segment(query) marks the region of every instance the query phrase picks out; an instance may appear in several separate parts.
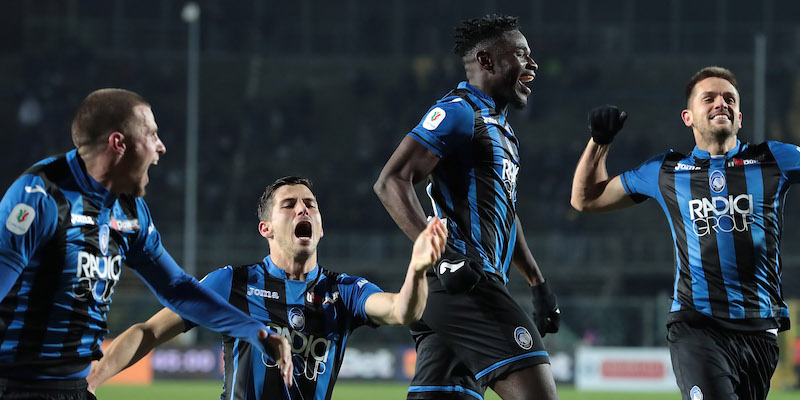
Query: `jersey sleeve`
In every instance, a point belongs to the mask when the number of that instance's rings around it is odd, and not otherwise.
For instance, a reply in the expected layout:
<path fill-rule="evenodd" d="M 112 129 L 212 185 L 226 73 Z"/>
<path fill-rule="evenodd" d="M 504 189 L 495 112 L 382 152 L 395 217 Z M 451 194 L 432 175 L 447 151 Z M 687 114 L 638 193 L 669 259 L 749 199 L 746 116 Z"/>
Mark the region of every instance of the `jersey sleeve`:
<path fill-rule="evenodd" d="M 225 300 L 230 298 L 231 285 L 233 273 L 232 272 L 232 267 L 228 266 L 211 272 L 198 282 L 202 286 L 221 296 Z M 197 324 L 190 320 L 184 318 L 185 332 L 197 326 Z"/>
<path fill-rule="evenodd" d="M 342 299 L 347 309 L 359 326 L 369 322 L 365 307 L 366 301 L 372 294 L 384 292 L 378 286 L 368 281 L 367 279 L 355 276 L 350 276 L 346 274 L 340 274 L 337 278 L 337 284 Z"/>
<path fill-rule="evenodd" d="M 800 179 L 800 147 L 795 145 L 773 141 L 768 141 L 768 145 L 782 173 L 791 184 L 797 183 Z"/>
<path fill-rule="evenodd" d="M 135 265 L 149 263 L 153 262 L 160 257 L 164 250 L 160 235 L 154 224 L 148 207 L 142 198 L 136 198 L 136 206 L 140 229 L 130 246 L 128 254 L 126 254 L 126 262 L 130 265 Z"/>
<path fill-rule="evenodd" d="M 639 203 L 649 198 L 656 197 L 658 190 L 658 181 L 660 168 L 666 156 L 666 152 L 652 158 L 646 161 L 636 168 L 625 172 L 620 175 L 621 180 L 625 191 L 635 202 Z"/>
<path fill-rule="evenodd" d="M 474 121 L 475 116 L 471 106 L 464 101 L 459 96 L 451 100 L 439 102 L 427 112 L 425 116 L 420 122 L 408 135 L 433 152 L 441 158 L 448 154 L 461 145 L 470 141 L 473 135 Z"/>
<path fill-rule="evenodd" d="M 45 183 L 40 177 L 33 175 L 25 175 L 12 184 L 0 202 L 0 217 L 3 224 L 0 228 L 0 275 L 3 279 L 0 283 L 0 299 L 4 298 L 36 251 L 51 239 L 56 229 L 58 217 L 58 206 L 55 200 L 45 189 Z"/>

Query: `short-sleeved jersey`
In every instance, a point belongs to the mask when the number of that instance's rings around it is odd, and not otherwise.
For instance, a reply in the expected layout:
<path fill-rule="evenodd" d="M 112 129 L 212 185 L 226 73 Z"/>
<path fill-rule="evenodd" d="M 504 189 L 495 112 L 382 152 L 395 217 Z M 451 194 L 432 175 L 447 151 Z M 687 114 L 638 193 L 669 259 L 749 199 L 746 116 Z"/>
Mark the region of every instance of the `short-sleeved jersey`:
<path fill-rule="evenodd" d="M 450 236 L 448 240 L 454 247 L 475 259 L 482 261 L 484 270 L 507 281 L 507 274 L 516 241 L 516 212 L 515 208 L 517 177 L 520 166 L 517 137 L 506 119 L 506 114 L 497 111 L 493 99 L 465 81 L 461 82 L 458 87 L 436 103 L 409 135 L 438 156 L 440 160 L 430 177 L 427 191 L 433 203 L 433 214 L 448 220 Z"/>
<path fill-rule="evenodd" d="M 89 176 L 74 149 L 64 155 L 43 160 L 26 171 L 7 191 L 0 204 L 0 268 L 10 268 L 21 274 L 0 305 L 0 377 L 30 379 L 57 379 L 86 377 L 90 362 L 101 357 L 100 345 L 106 334 L 106 316 L 115 286 L 120 279 L 122 267 L 157 259 L 163 250 L 159 233 L 154 227 L 148 207 L 142 199 L 124 195 L 116 196 Z"/>
<path fill-rule="evenodd" d="M 258 264 L 220 269 L 209 274 L 200 283 L 219 294 L 233 305 L 288 339 L 292 347 L 295 385 L 289 389 L 285 386 L 274 361 L 244 341 L 223 335 L 225 379 L 221 400 L 313 399 L 318 400 L 330 399 L 344 355 L 346 342 L 353 329 L 370 323 L 364 307 L 369 296 L 382 291 L 377 286 L 363 278 L 336 273 L 317 267 L 307 274 L 306 281 L 289 280 L 281 269 L 267 256 Z M 185 320 L 187 328 L 193 327 L 195 323 Z"/>
<path fill-rule="evenodd" d="M 789 329 L 789 313 L 782 295 L 780 241 L 783 225 L 783 212 L 785 197 L 790 185 L 800 180 L 800 147 L 778 142 L 769 141 L 760 145 L 738 144 L 724 156 L 711 157 L 708 152 L 695 148 L 689 157 L 672 151 L 654 157 L 635 169 L 621 174 L 624 190 L 637 202 L 651 197 L 658 201 L 668 219 L 674 241 L 676 273 L 671 307 L 668 321 L 707 318 L 721 326 L 744 331 L 751 331 L 775 328 Z"/>

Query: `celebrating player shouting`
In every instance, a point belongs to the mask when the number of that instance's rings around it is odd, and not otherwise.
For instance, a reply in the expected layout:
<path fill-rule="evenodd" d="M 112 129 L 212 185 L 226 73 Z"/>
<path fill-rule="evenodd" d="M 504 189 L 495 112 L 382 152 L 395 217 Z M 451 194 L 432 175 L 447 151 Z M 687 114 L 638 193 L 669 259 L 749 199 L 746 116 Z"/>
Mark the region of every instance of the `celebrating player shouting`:
<path fill-rule="evenodd" d="M 259 232 L 269 242 L 270 254 L 256 264 L 223 268 L 206 275 L 201 284 L 224 297 L 233 305 L 291 340 L 297 385 L 288 389 L 281 381 L 278 368 L 248 343 L 228 336 L 224 337 L 225 380 L 222 400 L 330 399 L 343 357 L 347 338 L 354 329 L 362 325 L 392 325 L 407 324 L 420 318 L 424 309 L 428 288 L 423 274 L 442 254 L 446 239 L 446 226 L 437 218 L 430 221 L 415 243 L 405 281 L 399 293 L 384 293 L 375 285 L 364 279 L 323 269 L 317 263 L 317 245 L 323 234 L 321 214 L 307 178 L 284 177 L 268 185 L 258 205 Z M 135 325 L 115 339 L 103 358 L 93 369 L 88 379 L 92 389 L 145 355 L 154 347 L 193 327 L 193 323 L 165 308 L 146 322 Z"/>
<path fill-rule="evenodd" d="M 464 62 L 467 79 L 433 106 L 420 123 L 402 141 L 385 166 L 374 188 L 389 213 L 406 235 L 413 240 L 425 228 L 425 214 L 414 190 L 415 184 L 429 177 L 428 193 L 433 203 L 434 214 L 448 220 L 450 234 L 447 249 L 440 262 L 429 275 L 430 297 L 423 319 L 411 327 L 418 353 L 415 375 L 408 393 L 410 399 L 448 398 L 481 399 L 488 385 L 504 399 L 552 399 L 557 397 L 548 356 L 540 336 L 557 330 L 560 315 L 555 300 L 526 243 L 516 211 L 517 180 L 520 167 L 517 136 L 507 120 L 508 107 L 523 108 L 531 91 L 526 85 L 533 80 L 538 67 L 533 59 L 526 39 L 517 27 L 517 18 L 497 15 L 464 21 L 456 30 L 455 52 Z M 506 287 L 508 269 L 512 263 L 531 285 L 534 294 L 535 324 L 510 295 Z"/>

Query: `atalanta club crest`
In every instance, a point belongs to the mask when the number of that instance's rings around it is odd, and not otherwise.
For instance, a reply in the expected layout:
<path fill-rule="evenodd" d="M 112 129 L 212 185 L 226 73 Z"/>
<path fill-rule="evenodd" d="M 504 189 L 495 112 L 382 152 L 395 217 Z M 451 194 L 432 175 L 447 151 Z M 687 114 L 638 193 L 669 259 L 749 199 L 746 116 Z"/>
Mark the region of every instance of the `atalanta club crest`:
<path fill-rule="evenodd" d="M 98 237 L 99 247 L 103 256 L 107 255 L 109 242 L 109 235 L 110 231 L 108 225 L 104 224 L 100 226 L 99 233 L 99 239 Z"/>
<path fill-rule="evenodd" d="M 525 350 L 529 350 L 532 346 L 533 342 L 532 338 L 528 330 L 524 327 L 518 327 L 515 329 L 514 336 L 515 340 L 520 347 Z"/>
<path fill-rule="evenodd" d="M 712 172 L 709 178 L 710 187 L 715 193 L 719 193 L 725 188 L 726 182 L 724 174 L 720 170 L 716 170 Z"/>
<path fill-rule="evenodd" d="M 304 329 L 305 323 L 305 318 L 303 313 L 301 309 L 297 308 L 293 308 L 289 310 L 289 323 L 293 329 L 301 331 Z"/>
<path fill-rule="evenodd" d="M 691 390 L 690 391 L 690 396 L 691 400 L 703 400 L 703 394 L 701 390 L 698 386 L 693 386 Z"/>

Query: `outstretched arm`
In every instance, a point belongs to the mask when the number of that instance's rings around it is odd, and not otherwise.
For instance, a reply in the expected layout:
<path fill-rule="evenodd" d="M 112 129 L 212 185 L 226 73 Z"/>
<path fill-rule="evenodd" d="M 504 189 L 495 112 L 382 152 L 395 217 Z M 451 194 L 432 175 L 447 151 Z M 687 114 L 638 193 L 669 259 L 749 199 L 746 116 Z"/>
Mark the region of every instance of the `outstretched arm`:
<path fill-rule="evenodd" d="M 365 310 L 371 321 L 378 325 L 404 325 L 419 320 L 423 313 L 427 299 L 428 288 L 425 273 L 441 256 L 445 247 L 447 234 L 445 224 L 435 216 L 416 239 L 414 245 L 405 281 L 399 293 L 375 293 L 368 298 L 365 304 Z"/>
<path fill-rule="evenodd" d="M 284 347 L 279 346 L 276 353 L 274 343 L 269 340 L 274 332 L 268 330 L 264 324 L 252 318 L 233 306 L 213 291 L 203 286 L 194 278 L 183 272 L 165 249 L 154 262 L 137 265 L 134 270 L 157 297 L 161 303 L 188 320 L 220 333 L 245 340 L 261 351 L 275 358 L 281 368 L 281 374 L 287 386 L 291 386 L 293 366 L 290 351 L 283 352 Z"/>
<path fill-rule="evenodd" d="M 375 192 L 393 219 L 400 228 L 412 241 L 426 228 L 426 216 L 414 189 L 414 185 L 427 177 L 440 161 L 438 156 L 411 137 L 406 136 L 385 165 L 373 188 Z"/>
<path fill-rule="evenodd" d="M 93 392 L 100 385 L 124 369 L 134 364 L 156 347 L 180 334 L 184 328 L 183 321 L 179 315 L 165 308 L 145 322 L 134 325 L 125 331 L 113 340 L 101 359 L 93 364 L 87 379 L 89 390 Z"/>
<path fill-rule="evenodd" d="M 577 211 L 588 212 L 611 211 L 636 204 L 626 193 L 623 187 L 619 175 L 609 180 L 606 164 L 610 144 L 614 136 L 622 127 L 628 114 L 612 106 L 604 106 L 593 109 L 589 114 L 589 119 L 592 136 L 579 161 L 574 175 L 570 203 Z"/>

